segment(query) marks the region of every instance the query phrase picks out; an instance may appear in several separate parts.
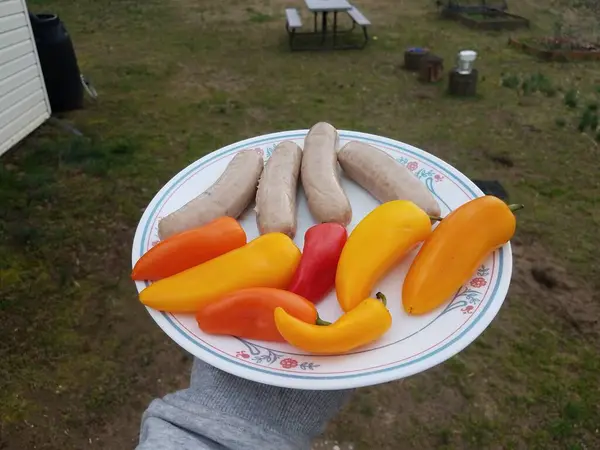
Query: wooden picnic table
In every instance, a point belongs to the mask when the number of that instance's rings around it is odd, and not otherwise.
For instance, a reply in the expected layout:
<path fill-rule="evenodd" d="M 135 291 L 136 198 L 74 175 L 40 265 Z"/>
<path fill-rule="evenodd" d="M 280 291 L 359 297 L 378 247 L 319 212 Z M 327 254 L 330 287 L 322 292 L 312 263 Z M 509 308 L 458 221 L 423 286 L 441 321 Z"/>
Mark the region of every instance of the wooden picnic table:
<path fill-rule="evenodd" d="M 323 43 L 325 41 L 327 34 L 327 18 L 329 12 L 333 13 L 334 20 L 333 21 L 333 43 L 335 47 L 337 35 L 337 12 L 347 12 L 354 8 L 347 0 L 305 0 L 306 6 L 314 15 L 314 31 L 317 32 L 317 17 L 320 12 L 322 15 L 321 31 Z"/>
<path fill-rule="evenodd" d="M 359 49 L 364 47 L 368 41 L 368 36 L 367 29 L 371 24 L 369 20 L 354 6 L 346 0 L 304 0 L 307 7 L 314 17 L 314 30 L 310 32 L 306 32 L 300 31 L 302 27 L 302 19 L 299 11 L 295 8 L 286 8 L 285 12 L 286 16 L 286 27 L 289 37 L 289 42 L 291 50 L 316 50 L 339 49 Z M 361 44 L 354 43 L 338 45 L 336 40 L 343 35 L 349 35 L 354 30 L 356 25 L 360 26 L 363 31 L 364 39 Z M 338 20 L 337 13 L 347 13 L 352 22 L 352 26 L 350 29 L 338 30 Z M 318 46 L 310 45 L 299 46 L 295 44 L 297 38 L 301 39 L 314 37 L 312 36 L 320 37 L 320 43 Z M 328 33 L 328 14 L 333 12 L 333 33 Z M 333 46 L 326 45 L 327 35 L 331 34 L 333 38 Z M 321 30 L 318 30 L 318 15 L 322 14 Z"/>

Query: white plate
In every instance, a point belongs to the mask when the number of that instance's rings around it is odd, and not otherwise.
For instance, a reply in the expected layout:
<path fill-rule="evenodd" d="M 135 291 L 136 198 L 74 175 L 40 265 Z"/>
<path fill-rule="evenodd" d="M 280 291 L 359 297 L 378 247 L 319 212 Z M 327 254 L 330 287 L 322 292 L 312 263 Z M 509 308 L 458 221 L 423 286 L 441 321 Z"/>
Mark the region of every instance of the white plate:
<path fill-rule="evenodd" d="M 413 375 L 439 364 L 464 349 L 490 324 L 499 310 L 507 293 L 512 271 L 512 255 L 509 243 L 488 257 L 473 277 L 446 305 L 425 316 L 408 316 L 401 306 L 401 285 L 416 251 L 404 259 L 403 263 L 378 284 L 374 290 L 385 292 L 393 319 L 393 326 L 382 338 L 368 346 L 341 356 L 318 356 L 305 353 L 288 345 L 204 334 L 198 327 L 193 315 L 163 313 L 148 307 L 149 313 L 164 332 L 190 353 L 216 367 L 243 378 L 271 385 L 292 388 L 321 390 L 350 388 L 377 384 Z M 302 147 L 307 129 L 260 136 L 227 146 L 196 161 L 176 175 L 161 189 L 148 206 L 139 223 L 133 243 L 132 264 L 158 241 L 157 224 L 159 219 L 177 209 L 210 186 L 224 170 L 236 152 L 250 148 L 260 148 L 267 159 L 278 142 L 291 139 Z M 378 136 L 349 131 L 340 131 L 340 146 L 351 140 L 363 141 L 386 151 L 412 171 L 433 193 L 440 204 L 443 215 L 467 201 L 483 194 L 468 178 L 451 166 L 426 152 L 406 144 Z M 352 205 L 353 219 L 347 230 L 352 230 L 360 220 L 379 203 L 366 192 L 348 179 L 341 179 Z M 304 232 L 315 223 L 308 210 L 304 193 L 300 192 L 298 202 L 298 228 L 295 243 L 302 249 Z M 320 317 L 332 321 L 342 314 L 333 291 L 318 307 Z M 254 212 L 249 212 L 240 219 L 250 241 L 258 236 Z M 147 286 L 145 282 L 135 282 L 139 292 Z"/>

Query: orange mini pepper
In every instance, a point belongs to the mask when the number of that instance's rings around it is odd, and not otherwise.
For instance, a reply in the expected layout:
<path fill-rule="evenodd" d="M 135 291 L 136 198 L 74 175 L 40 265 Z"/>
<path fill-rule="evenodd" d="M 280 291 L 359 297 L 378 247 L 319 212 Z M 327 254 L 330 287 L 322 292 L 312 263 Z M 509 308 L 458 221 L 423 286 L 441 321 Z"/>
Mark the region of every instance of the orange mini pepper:
<path fill-rule="evenodd" d="M 269 233 L 259 237 L 242 247 L 170 277 L 155 282 L 141 292 L 139 296 L 141 302 L 147 306 L 160 310 L 171 312 L 196 312 L 203 307 L 227 294 L 241 289 L 253 287 L 269 287 L 283 289 L 288 286 L 293 276 L 301 256 L 300 251 L 289 237 L 281 233 Z"/>
<path fill-rule="evenodd" d="M 459 207 L 444 218 L 423 245 L 408 271 L 402 288 L 402 299 L 405 310 L 410 314 L 423 314 L 431 311 L 446 302 L 467 281 L 490 253 L 510 240 L 516 230 L 516 221 L 513 211 L 522 208 L 522 205 L 507 205 L 495 196 L 484 196 L 470 201 Z"/>
<path fill-rule="evenodd" d="M 210 222 L 206 225 L 185 231 L 169 237 L 150 249 L 136 262 L 131 275 L 133 280 L 156 280 L 168 277 L 205 262 L 242 246 L 246 244 L 246 234 L 240 224 L 234 219 L 230 217 L 221 217 Z"/>
<path fill-rule="evenodd" d="M 205 332 L 210 334 L 231 335 L 251 339 L 284 342 L 283 338 L 276 328 L 274 317 L 274 310 L 278 307 L 284 308 L 289 314 L 304 322 L 315 323 L 317 319 L 317 312 L 313 303 L 298 295 L 281 289 L 256 287 L 244 289 L 233 292 L 202 308 L 196 315 L 196 319 L 200 328 Z"/>

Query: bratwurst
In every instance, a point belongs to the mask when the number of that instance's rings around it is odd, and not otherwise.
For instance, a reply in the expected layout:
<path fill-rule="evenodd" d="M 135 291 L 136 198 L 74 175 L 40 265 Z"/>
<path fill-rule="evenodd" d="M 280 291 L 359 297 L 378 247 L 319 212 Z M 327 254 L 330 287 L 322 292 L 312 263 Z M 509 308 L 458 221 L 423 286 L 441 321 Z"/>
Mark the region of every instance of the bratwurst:
<path fill-rule="evenodd" d="M 337 150 L 339 139 L 337 130 L 331 125 L 323 121 L 314 125 L 309 131 L 305 139 L 301 171 L 301 178 L 311 214 L 318 223 L 333 222 L 346 226 L 350 222 L 352 215 L 351 205 L 340 183 L 337 160 Z"/>
<path fill-rule="evenodd" d="M 277 145 L 267 162 L 259 183 L 256 198 L 257 225 L 261 235 L 272 232 L 281 232 L 293 239 L 295 235 L 297 223 L 296 204 L 297 187 L 302 158 L 302 149 L 294 143 L 289 141 L 285 141 Z"/>
<path fill-rule="evenodd" d="M 261 152 L 254 150 L 245 150 L 236 154 L 217 181 L 204 192 L 179 209 L 160 220 L 158 227 L 159 237 L 163 239 L 180 232 L 203 225 L 217 218 L 225 216 L 236 218 L 244 211 L 255 196 L 259 179 L 264 167 L 264 160 Z"/>
<path fill-rule="evenodd" d="M 353 180 L 361 186 L 382 203 L 394 200 L 410 200 L 431 216 L 439 217 L 441 212 L 439 205 L 427 187 L 405 167 L 384 151 L 364 143 L 351 141 L 338 152 L 338 160 L 345 173 Z"/>

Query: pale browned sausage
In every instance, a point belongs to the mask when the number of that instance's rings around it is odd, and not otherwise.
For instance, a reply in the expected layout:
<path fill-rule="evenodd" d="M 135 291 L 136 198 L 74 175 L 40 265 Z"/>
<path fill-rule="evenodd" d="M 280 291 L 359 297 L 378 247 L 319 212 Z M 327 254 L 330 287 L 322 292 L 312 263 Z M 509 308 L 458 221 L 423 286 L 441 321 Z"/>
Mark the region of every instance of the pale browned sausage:
<path fill-rule="evenodd" d="M 201 226 L 219 217 L 226 216 L 237 218 L 248 206 L 255 195 L 259 179 L 264 167 L 264 160 L 262 154 L 255 150 L 246 150 L 237 153 L 218 180 L 204 192 L 179 209 L 160 220 L 158 228 L 160 238 L 164 239 L 174 234 L 196 227 Z"/>
<path fill-rule="evenodd" d="M 307 197 L 308 205 L 311 213 L 317 222 L 335 222 L 345 226 L 350 222 L 352 215 L 351 205 L 340 183 L 337 160 L 337 150 L 339 138 L 337 131 L 331 124 L 321 122 L 314 125 L 309 131 L 305 139 L 302 162 L 301 177 L 304 190 Z"/>
<path fill-rule="evenodd" d="M 302 158 L 302 149 L 294 143 L 289 141 L 284 141 L 277 146 L 267 162 L 259 183 L 256 199 L 257 224 L 260 234 L 275 232 L 281 232 L 292 238 L 295 236 L 297 223 L 296 204 L 297 186 Z"/>
<path fill-rule="evenodd" d="M 346 175 L 361 186 L 381 202 L 396 200 L 410 200 L 431 216 L 439 217 L 441 208 L 427 187 L 405 167 L 399 163 L 387 153 L 377 148 L 361 142 L 351 141 L 338 152 L 338 160 Z"/>

